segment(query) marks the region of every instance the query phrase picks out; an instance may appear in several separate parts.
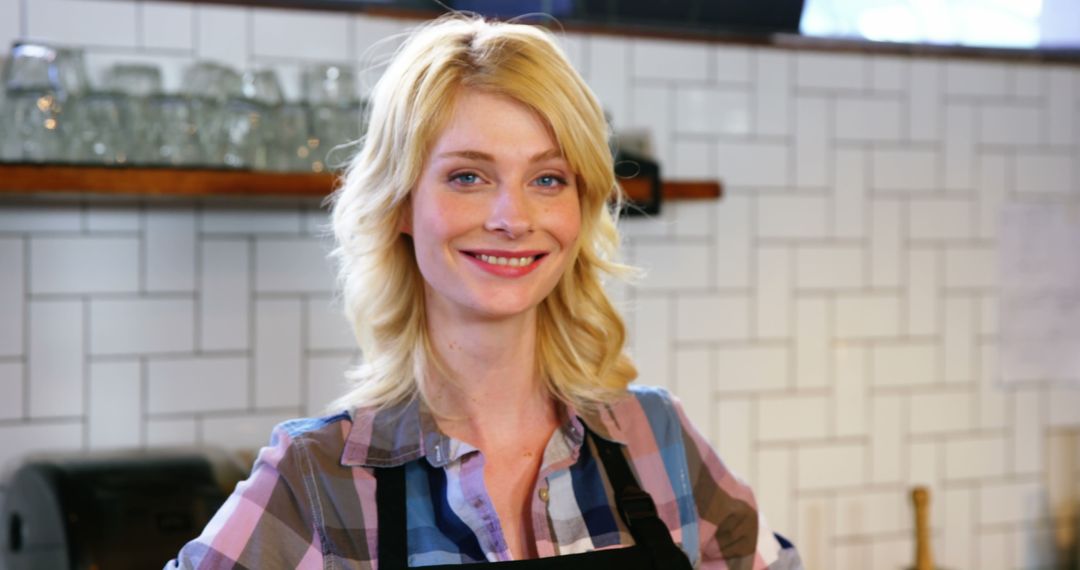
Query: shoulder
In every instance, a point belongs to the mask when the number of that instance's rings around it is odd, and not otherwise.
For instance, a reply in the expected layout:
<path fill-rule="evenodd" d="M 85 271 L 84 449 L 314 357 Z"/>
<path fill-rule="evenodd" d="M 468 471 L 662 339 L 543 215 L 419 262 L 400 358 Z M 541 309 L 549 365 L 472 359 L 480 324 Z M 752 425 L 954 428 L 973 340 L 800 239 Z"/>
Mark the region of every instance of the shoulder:
<path fill-rule="evenodd" d="M 684 415 L 681 411 L 681 405 L 678 399 L 663 387 L 639 385 L 628 386 L 627 392 L 624 397 L 618 400 L 609 407 L 611 421 L 616 427 L 612 432 L 616 437 L 620 434 L 631 440 L 648 432 L 662 445 L 666 442 L 681 441 Z"/>
<path fill-rule="evenodd" d="M 260 451 L 256 466 L 261 462 L 270 464 L 286 475 L 285 469 L 300 469 L 304 471 L 326 470 L 339 466 L 348 433 L 352 425 L 351 417 L 346 412 L 333 415 L 318 417 L 293 419 L 278 424 L 272 431 L 269 445 Z"/>

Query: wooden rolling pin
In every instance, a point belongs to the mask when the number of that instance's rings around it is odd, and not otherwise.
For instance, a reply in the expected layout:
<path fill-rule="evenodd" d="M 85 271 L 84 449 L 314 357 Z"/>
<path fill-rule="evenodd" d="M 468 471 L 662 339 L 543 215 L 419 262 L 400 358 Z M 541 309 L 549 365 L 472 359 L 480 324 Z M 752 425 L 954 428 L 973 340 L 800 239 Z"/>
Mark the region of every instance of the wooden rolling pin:
<path fill-rule="evenodd" d="M 919 485 L 912 490 L 911 495 L 915 517 L 915 561 L 914 570 L 934 570 L 934 565 L 931 544 L 929 518 L 929 507 L 930 497 L 929 488 Z"/>

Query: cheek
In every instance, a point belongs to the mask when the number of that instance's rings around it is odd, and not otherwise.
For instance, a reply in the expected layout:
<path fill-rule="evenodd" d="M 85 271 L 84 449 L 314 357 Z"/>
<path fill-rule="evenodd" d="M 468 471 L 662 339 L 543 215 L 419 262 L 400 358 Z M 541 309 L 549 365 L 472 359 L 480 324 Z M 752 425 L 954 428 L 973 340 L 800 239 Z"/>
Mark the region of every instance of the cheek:
<path fill-rule="evenodd" d="M 551 214 L 554 220 L 553 231 L 560 243 L 566 248 L 570 248 L 577 241 L 581 228 L 581 216 L 579 203 L 575 195 L 573 199 L 569 199 L 552 210 Z"/>

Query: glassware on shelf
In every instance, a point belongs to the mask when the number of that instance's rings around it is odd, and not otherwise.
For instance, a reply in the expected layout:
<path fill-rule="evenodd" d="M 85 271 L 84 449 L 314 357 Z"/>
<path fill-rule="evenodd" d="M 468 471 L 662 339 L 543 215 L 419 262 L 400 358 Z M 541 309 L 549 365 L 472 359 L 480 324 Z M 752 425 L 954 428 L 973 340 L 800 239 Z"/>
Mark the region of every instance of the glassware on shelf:
<path fill-rule="evenodd" d="M 311 170 L 317 172 L 333 169 L 347 161 L 347 153 L 336 151 L 344 145 L 358 140 L 364 129 L 362 124 L 364 107 L 356 92 L 356 75 L 351 67 L 337 64 L 316 64 L 302 70 L 301 79 L 304 101 L 309 105 L 310 125 L 309 147 L 313 156 Z"/>
<path fill-rule="evenodd" d="M 200 124 L 190 97 L 178 94 L 159 94 L 147 98 L 147 110 L 146 137 L 148 149 L 143 162 L 147 164 L 169 166 L 192 166 L 204 164 L 204 152 L 199 134 Z"/>
<path fill-rule="evenodd" d="M 53 91 L 62 99 L 80 95 L 88 90 L 89 82 L 82 49 L 64 48 L 36 43 L 17 43 L 11 48 L 10 61 L 4 75 L 4 85 L 6 89 L 48 89 Z"/>
<path fill-rule="evenodd" d="M 45 162 L 62 161 L 68 159 L 67 144 L 67 137 L 70 130 L 70 113 L 65 112 L 66 104 L 54 90 L 43 88 L 14 88 L 6 90 L 8 125 L 4 146 L 12 155 L 12 159 L 33 162 Z"/>
<path fill-rule="evenodd" d="M 124 114 L 127 119 L 121 128 L 128 142 L 127 158 L 130 163 L 141 164 L 158 162 L 157 150 L 150 138 L 152 130 L 151 98 L 162 96 L 163 90 L 162 72 L 159 66 L 152 64 L 126 63 L 116 63 L 104 72 L 103 85 L 106 89 L 123 94 Z"/>
<path fill-rule="evenodd" d="M 103 86 L 107 89 L 125 93 L 134 97 L 147 97 L 161 93 L 163 89 L 162 73 L 159 66 L 151 64 L 125 63 L 117 63 L 108 68 L 104 74 Z"/>
<path fill-rule="evenodd" d="M 67 136 L 70 146 L 69 156 L 74 162 L 112 165 L 120 165 L 129 162 L 133 140 L 129 131 L 135 125 L 130 119 L 130 96 L 117 91 L 90 91 L 74 100 L 70 107 L 72 118 Z"/>
<path fill-rule="evenodd" d="M 72 131 L 72 111 L 74 101 L 88 89 L 88 83 L 82 50 L 57 47 L 43 44 L 22 42 L 12 46 L 9 60 L 3 71 L 2 80 L 4 91 L 3 120 L 4 126 L 0 149 L 5 160 L 21 160 L 33 162 L 67 161 L 71 159 L 71 145 L 68 139 Z"/>

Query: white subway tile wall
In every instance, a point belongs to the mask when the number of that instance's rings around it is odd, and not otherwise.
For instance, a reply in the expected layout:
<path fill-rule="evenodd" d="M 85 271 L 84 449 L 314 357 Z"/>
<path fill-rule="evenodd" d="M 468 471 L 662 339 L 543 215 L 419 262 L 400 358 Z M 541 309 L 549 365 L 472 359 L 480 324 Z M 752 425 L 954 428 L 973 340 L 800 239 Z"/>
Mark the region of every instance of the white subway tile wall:
<path fill-rule="evenodd" d="M 940 564 L 955 568 L 1037 568 L 1052 557 L 1053 512 L 1044 485 L 1061 456 L 1047 441 L 1080 441 L 1080 386 L 1056 383 L 1003 387 L 997 373 L 997 215 L 1008 201 L 1075 201 L 1076 112 L 1080 74 L 1073 67 L 836 53 L 571 34 L 566 49 L 610 111 L 617 127 L 649 130 L 667 179 L 721 177 L 726 189 L 721 201 L 672 204 L 655 220 L 624 220 L 627 258 L 650 272 L 634 286 L 619 289 L 641 382 L 669 387 L 733 470 L 753 484 L 767 519 L 800 546 L 809 568 L 885 568 L 911 565 L 910 484 L 928 484 L 934 493 L 932 528 Z M 40 451 L 213 443 L 237 450 L 265 444 L 271 425 L 286 418 L 318 413 L 345 389 L 343 372 L 357 358 L 355 343 L 334 294 L 322 209 L 214 204 L 182 207 L 149 201 L 138 204 L 4 203 L 0 211 L 0 464 Z M 322 60 L 364 61 L 368 86 L 409 21 L 359 15 L 162 2 L 120 3 L 95 0 L 0 0 L 0 40 L 31 38 L 89 46 L 92 68 L 123 59 L 162 62 L 174 87 L 182 65 L 200 56 L 237 64 L 275 64 L 288 68 L 287 91 L 295 94 L 298 66 Z"/>

